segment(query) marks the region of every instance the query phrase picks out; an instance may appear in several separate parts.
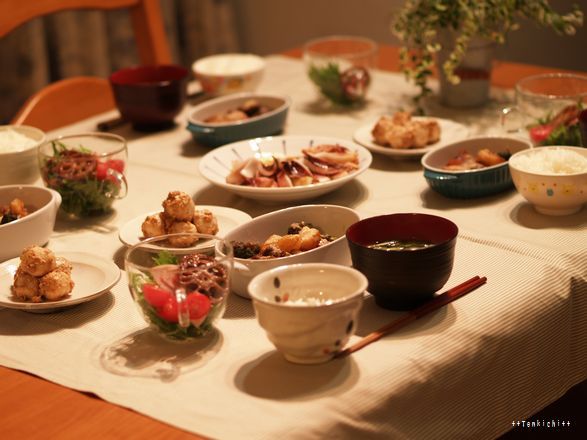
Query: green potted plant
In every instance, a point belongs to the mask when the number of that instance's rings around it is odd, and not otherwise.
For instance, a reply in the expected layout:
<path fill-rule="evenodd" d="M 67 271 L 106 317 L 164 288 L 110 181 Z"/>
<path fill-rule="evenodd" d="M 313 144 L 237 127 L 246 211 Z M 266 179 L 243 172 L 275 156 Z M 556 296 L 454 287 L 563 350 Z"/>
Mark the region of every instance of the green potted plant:
<path fill-rule="evenodd" d="M 432 93 L 427 81 L 433 73 L 433 67 L 437 65 L 442 85 L 458 85 L 462 80 L 459 69 L 466 57 L 468 49 L 481 47 L 479 42 L 484 40 L 490 45 L 486 55 L 491 56 L 491 45 L 505 43 L 508 33 L 519 28 L 519 20 L 524 19 L 531 20 L 541 26 L 549 28 L 562 35 L 573 35 L 578 27 L 583 24 L 583 13 L 576 4 L 570 13 L 562 14 L 555 11 L 547 0 L 406 0 L 401 9 L 394 14 L 392 21 L 392 33 L 398 37 L 403 45 L 400 52 L 401 67 L 408 80 L 416 84 L 421 92 L 413 99 L 421 112 L 422 99 Z M 488 94 L 489 75 L 486 75 L 486 89 L 480 92 Z"/>

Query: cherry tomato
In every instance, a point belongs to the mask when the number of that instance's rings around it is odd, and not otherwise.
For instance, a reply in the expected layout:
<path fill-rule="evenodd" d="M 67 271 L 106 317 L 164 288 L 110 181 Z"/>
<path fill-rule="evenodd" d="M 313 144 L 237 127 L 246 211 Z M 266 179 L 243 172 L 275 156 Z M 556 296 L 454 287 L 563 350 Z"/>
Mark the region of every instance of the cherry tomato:
<path fill-rule="evenodd" d="M 179 321 L 178 314 L 178 305 L 176 300 L 174 297 L 170 297 L 164 304 L 161 308 L 157 310 L 158 315 L 163 319 L 169 322 L 176 323 Z"/>
<path fill-rule="evenodd" d="M 539 125 L 529 129 L 529 135 L 533 142 L 538 143 L 545 141 L 548 138 L 552 131 L 554 127 L 547 125 Z"/>
<path fill-rule="evenodd" d="M 163 307 L 170 298 L 172 298 L 172 292 L 161 288 L 154 284 L 143 284 L 142 288 L 144 297 L 147 302 L 152 306 L 157 309 Z"/>
<path fill-rule="evenodd" d="M 187 302 L 189 314 L 191 320 L 196 320 L 202 318 L 208 314 L 210 310 L 211 306 L 210 300 L 207 296 L 197 292 L 193 292 L 188 294 L 187 298 Z"/>
<path fill-rule="evenodd" d="M 98 161 L 96 165 L 96 178 L 99 180 L 103 180 L 107 178 L 108 174 L 108 167 L 106 163 Z"/>
<path fill-rule="evenodd" d="M 125 168 L 125 163 L 123 160 L 119 159 L 111 159 L 106 161 L 106 163 L 107 167 L 115 170 L 121 173 L 123 173 Z"/>

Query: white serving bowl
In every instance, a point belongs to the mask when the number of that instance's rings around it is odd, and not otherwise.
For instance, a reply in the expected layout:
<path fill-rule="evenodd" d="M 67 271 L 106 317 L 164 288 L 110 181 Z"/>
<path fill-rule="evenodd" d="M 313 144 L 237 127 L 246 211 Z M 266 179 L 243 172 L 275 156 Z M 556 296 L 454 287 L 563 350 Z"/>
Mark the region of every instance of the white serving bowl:
<path fill-rule="evenodd" d="M 18 220 L 0 226 L 0 262 L 19 256 L 24 248 L 31 245 L 42 245 L 47 243 L 53 231 L 56 215 L 61 203 L 61 197 L 59 193 L 47 188 L 30 185 L 11 185 L 0 187 L 0 205 L 7 205 L 15 198 L 21 199 L 30 214 Z"/>
<path fill-rule="evenodd" d="M 273 268 L 288 264 L 315 262 L 326 262 L 336 264 L 351 265 L 350 254 L 345 234 L 349 226 L 360 220 L 358 213 L 350 208 L 333 205 L 302 205 L 276 211 L 257 217 L 227 233 L 224 237 L 227 241 L 256 242 L 262 243 L 272 234 L 285 235 L 291 223 L 303 221 L 312 224 L 323 232 L 335 237 L 334 241 L 314 249 L 289 256 L 277 258 L 255 260 L 251 259 L 236 258 L 232 274 L 232 289 L 239 296 L 249 298 L 247 287 L 251 279 L 258 274 Z"/>
<path fill-rule="evenodd" d="M 359 312 L 363 303 L 363 294 L 367 287 L 368 283 L 364 275 L 353 268 L 325 263 L 305 263 L 279 267 L 258 275 L 251 281 L 249 288 L 258 321 L 261 326 L 266 332 L 269 339 L 288 361 L 304 364 L 313 364 L 325 362 L 344 347 L 355 331 Z"/>
<path fill-rule="evenodd" d="M 39 129 L 31 126 L 19 125 L 5 125 L 0 127 L 0 136 L 5 131 L 12 130 L 31 139 L 34 143 L 27 147 L 14 151 L 10 150 L 4 152 L 0 147 L 0 162 L 2 170 L 0 173 L 0 185 L 21 184 L 28 184 L 33 183 L 39 178 L 39 168 L 37 158 L 37 149 L 39 145 L 45 141 L 45 133 Z"/>
<path fill-rule="evenodd" d="M 335 190 L 358 176 L 369 168 L 372 161 L 372 155 L 366 148 L 344 139 L 320 136 L 306 136 L 288 135 L 251 139 L 233 143 L 212 150 L 201 159 L 199 165 L 199 170 L 203 177 L 213 184 L 243 197 L 271 202 L 287 202 L 311 199 Z M 320 144 L 338 144 L 358 153 L 359 168 L 343 177 L 328 181 L 309 185 L 288 187 L 257 187 L 232 184 L 226 182 L 226 178 L 230 172 L 233 161 L 251 158 L 260 152 L 277 156 L 302 156 L 301 149 Z"/>
<path fill-rule="evenodd" d="M 258 86 L 262 78 L 266 63 L 262 57 L 252 54 L 232 53 L 208 56 L 200 59 L 192 63 L 192 69 L 197 79 L 199 80 L 204 92 L 210 95 L 222 95 L 239 92 L 252 91 Z"/>
<path fill-rule="evenodd" d="M 546 147 L 538 147 L 513 154 L 509 161 L 509 167 L 514 184 L 518 192 L 533 205 L 537 212 L 547 215 L 559 216 L 572 214 L 578 212 L 587 201 L 587 171 L 565 174 L 560 174 L 530 171 L 523 165 L 523 156 L 530 157 L 534 155 L 548 154 L 558 150 L 566 150 L 575 152 L 587 159 L 587 148 L 561 146 L 550 146 Z"/>

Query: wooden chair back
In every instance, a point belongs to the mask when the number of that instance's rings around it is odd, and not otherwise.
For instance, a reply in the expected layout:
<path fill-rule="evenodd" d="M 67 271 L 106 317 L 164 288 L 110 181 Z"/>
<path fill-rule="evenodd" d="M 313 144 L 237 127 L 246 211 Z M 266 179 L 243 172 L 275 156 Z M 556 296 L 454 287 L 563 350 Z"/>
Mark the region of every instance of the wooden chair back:
<path fill-rule="evenodd" d="M 143 64 L 167 64 L 172 62 L 171 54 L 165 33 L 160 7 L 159 0 L 0 0 L 0 37 L 5 36 L 19 26 L 35 18 L 65 10 L 93 9 L 98 10 L 129 9 L 140 61 Z M 10 123 L 32 125 L 46 131 L 58 128 L 115 108 L 114 99 L 107 79 L 95 77 L 76 77 L 58 81 L 43 88 L 28 99 Z"/>

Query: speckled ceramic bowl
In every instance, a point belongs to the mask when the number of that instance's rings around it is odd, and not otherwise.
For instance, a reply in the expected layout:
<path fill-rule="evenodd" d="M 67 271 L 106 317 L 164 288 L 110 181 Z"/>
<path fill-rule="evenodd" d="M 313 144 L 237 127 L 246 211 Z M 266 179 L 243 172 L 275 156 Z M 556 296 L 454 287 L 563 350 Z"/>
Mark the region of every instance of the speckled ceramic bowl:
<path fill-rule="evenodd" d="M 295 363 L 310 364 L 326 362 L 337 352 L 343 348 L 355 331 L 359 312 L 363 302 L 363 294 L 367 286 L 367 279 L 358 271 L 348 267 L 323 263 L 308 263 L 282 266 L 259 274 L 251 281 L 249 288 L 258 321 L 265 330 L 269 339 L 287 360 Z"/>
<path fill-rule="evenodd" d="M 464 150 L 474 155 L 480 149 L 487 148 L 494 152 L 508 151 L 512 154 L 531 147 L 530 143 L 522 140 L 508 137 L 476 137 L 446 145 L 440 148 L 432 150 L 422 157 L 421 162 L 424 168 L 424 176 L 429 186 L 437 192 L 447 197 L 464 199 L 481 197 L 496 194 L 512 188 L 513 184 L 507 162 L 492 166 L 479 169 L 460 171 L 453 171 L 442 169 L 445 164 Z"/>
<path fill-rule="evenodd" d="M 250 93 L 240 93 L 214 99 L 203 103 L 195 107 L 189 116 L 187 129 L 191 132 L 195 141 L 208 146 L 217 146 L 241 140 L 278 134 L 282 131 L 286 120 L 291 101 L 289 97 L 277 95 Z M 262 105 L 269 107 L 270 111 L 261 115 L 238 121 L 219 123 L 205 122 L 210 117 L 217 114 L 236 109 L 245 102 L 254 98 Z"/>

